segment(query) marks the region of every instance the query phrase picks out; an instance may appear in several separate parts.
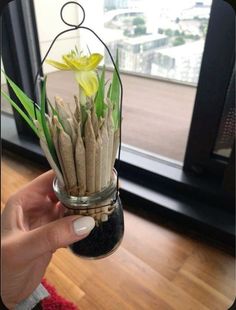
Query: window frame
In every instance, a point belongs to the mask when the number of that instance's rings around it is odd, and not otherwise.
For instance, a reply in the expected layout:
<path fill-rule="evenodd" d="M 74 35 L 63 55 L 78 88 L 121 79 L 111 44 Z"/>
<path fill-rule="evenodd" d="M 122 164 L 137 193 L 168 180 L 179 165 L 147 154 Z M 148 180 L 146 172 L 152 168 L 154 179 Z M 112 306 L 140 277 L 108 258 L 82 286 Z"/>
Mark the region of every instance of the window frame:
<path fill-rule="evenodd" d="M 36 102 L 39 102 L 39 91 L 38 86 L 35 87 L 33 82 L 37 71 L 40 66 L 40 60 L 41 58 L 37 30 L 34 7 L 33 1 L 18 0 L 8 4 L 8 10 L 5 6 L 1 13 L 1 55 L 3 59 L 4 69 L 7 75 L 11 77 L 18 86 L 25 91 L 26 94 Z M 31 140 L 37 143 L 37 139 L 32 131 L 19 114 L 13 108 L 13 114 L 16 121 L 16 125 L 18 134 L 26 136 Z M 19 105 L 20 104 L 18 99 L 9 86 L 8 88 L 10 97 Z M 39 71 L 42 77 L 42 70 Z"/>
<path fill-rule="evenodd" d="M 184 170 L 198 174 L 213 174 L 217 177 L 222 178 L 228 162 L 214 155 L 213 152 L 223 109 L 231 77 L 234 71 L 235 61 L 235 14 L 230 5 L 223 1 L 212 1 L 212 10 L 209 22 L 199 79 L 192 118 L 184 163 Z M 219 68 L 220 74 L 215 74 L 215 68 Z M 211 81 L 208 83 L 205 81 Z"/>
<path fill-rule="evenodd" d="M 234 248 L 235 243 L 234 216 L 234 194 L 227 190 L 227 181 L 222 187 L 223 174 L 217 173 L 217 178 L 213 173 L 213 169 L 207 169 L 207 173 L 203 174 L 201 169 L 196 169 L 191 165 L 191 160 L 198 162 L 194 154 L 196 150 L 195 139 L 198 129 L 202 131 L 197 122 L 198 116 L 210 111 L 205 111 L 202 102 L 203 94 L 211 95 L 213 91 L 204 89 L 204 79 L 214 73 L 214 67 L 208 72 L 207 64 L 213 50 L 211 47 L 212 41 L 216 36 L 220 26 L 214 28 L 214 23 L 219 20 L 219 12 L 229 12 L 228 4 L 222 0 L 213 0 L 212 11 L 209 23 L 209 31 L 207 38 L 199 80 L 199 85 L 189 137 L 184 167 L 179 166 L 173 163 L 142 153 L 138 150 L 122 144 L 121 161 L 116 163 L 121 180 L 121 194 L 126 206 L 134 206 L 143 212 L 154 212 L 172 219 L 174 223 L 183 223 L 191 229 L 195 227 L 197 234 L 201 231 L 206 234 Z M 33 99 L 35 90 L 30 82 L 27 86 L 23 83 L 25 74 L 32 81 L 40 62 L 40 56 L 33 1 L 28 0 L 28 9 L 30 13 L 26 16 L 32 20 L 28 25 L 31 29 L 31 33 L 34 37 L 33 45 L 34 49 L 29 45 L 29 41 L 26 37 L 25 23 L 21 23 L 19 30 L 25 43 L 20 50 L 16 37 L 10 38 L 15 40 L 14 44 L 18 47 L 15 51 L 14 60 L 17 68 L 17 62 L 28 54 L 31 58 L 25 71 L 16 70 L 12 71 L 10 63 L 11 57 L 5 53 L 4 65 L 6 73 L 10 75 L 25 91 L 28 86 Z M 14 117 L 2 113 L 2 143 L 3 149 L 11 150 L 40 163 L 49 166 L 36 140 L 32 138 L 32 131 L 24 129 L 28 127 L 14 111 Z M 224 163 L 222 167 L 227 172 L 223 179 L 232 180 L 232 170 L 228 167 L 234 167 L 234 160 L 231 154 L 230 164 Z M 224 97 L 222 93 L 217 110 L 214 114 L 214 133 L 224 101 Z M 19 9 L 14 18 L 22 19 L 22 6 L 24 0 L 13 2 Z M 225 51 L 224 65 L 228 68 L 223 76 L 228 78 L 232 65 L 227 62 L 227 52 Z M 13 29 L 12 17 L 8 15 L 9 21 L 8 28 Z M 209 156 L 207 141 L 203 135 L 205 150 Z M 230 17 L 224 17 L 227 25 L 232 17 L 231 11 Z M 224 86 L 224 95 L 227 88 L 223 80 Z M 219 40 L 226 40 L 221 35 Z M 214 141 L 211 134 L 210 141 Z M 217 162 L 218 167 L 223 164 Z M 213 86 L 218 85 L 216 81 Z M 226 24 L 223 29 L 227 29 Z"/>

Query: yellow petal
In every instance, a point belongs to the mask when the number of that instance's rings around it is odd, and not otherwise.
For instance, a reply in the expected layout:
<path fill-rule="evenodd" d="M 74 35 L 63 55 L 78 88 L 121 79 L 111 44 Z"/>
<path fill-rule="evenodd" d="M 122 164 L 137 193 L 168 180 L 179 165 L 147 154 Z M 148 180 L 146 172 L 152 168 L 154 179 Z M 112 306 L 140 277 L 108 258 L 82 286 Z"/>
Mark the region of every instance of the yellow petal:
<path fill-rule="evenodd" d="M 95 71 L 76 71 L 76 79 L 77 81 L 84 91 L 86 96 L 90 97 L 96 93 L 98 89 L 98 82 L 97 73 L 96 75 Z"/>
<path fill-rule="evenodd" d="M 97 53 L 95 53 L 91 54 L 88 58 L 87 63 L 86 70 L 94 70 L 98 65 L 102 59 L 103 57 L 102 55 Z"/>
<path fill-rule="evenodd" d="M 46 64 L 47 63 L 53 66 L 58 69 L 63 70 L 70 70 L 70 67 L 69 67 L 65 64 L 52 60 L 48 60 L 50 59 L 46 60 Z"/>
<path fill-rule="evenodd" d="M 97 67 L 101 60 L 102 60 L 103 56 L 97 53 L 93 53 L 95 54 L 92 54 L 88 57 L 84 56 L 75 58 L 73 59 L 74 61 L 73 63 L 76 67 L 78 71 L 86 71 L 93 70 Z"/>
<path fill-rule="evenodd" d="M 62 57 L 67 66 L 72 70 L 77 70 L 77 66 L 76 65 L 75 60 L 68 55 L 63 55 Z"/>
<path fill-rule="evenodd" d="M 74 58 L 74 64 L 75 64 L 78 71 L 83 71 L 87 70 L 87 66 L 88 58 L 89 57 L 84 56 L 80 57 Z"/>

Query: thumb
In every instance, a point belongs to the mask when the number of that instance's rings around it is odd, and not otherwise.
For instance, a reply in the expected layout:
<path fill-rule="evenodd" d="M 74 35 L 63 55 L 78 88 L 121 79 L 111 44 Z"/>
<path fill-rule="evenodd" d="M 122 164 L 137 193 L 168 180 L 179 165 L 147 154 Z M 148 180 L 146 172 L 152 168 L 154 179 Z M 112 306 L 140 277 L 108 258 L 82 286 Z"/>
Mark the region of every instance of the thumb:
<path fill-rule="evenodd" d="M 28 253 L 31 259 L 35 258 L 47 252 L 55 252 L 59 248 L 67 246 L 88 236 L 88 235 L 95 226 L 95 222 L 93 218 L 88 216 L 83 216 L 78 218 L 78 216 L 68 216 L 61 219 L 57 220 L 33 230 L 25 234 L 24 248 L 26 253 Z"/>

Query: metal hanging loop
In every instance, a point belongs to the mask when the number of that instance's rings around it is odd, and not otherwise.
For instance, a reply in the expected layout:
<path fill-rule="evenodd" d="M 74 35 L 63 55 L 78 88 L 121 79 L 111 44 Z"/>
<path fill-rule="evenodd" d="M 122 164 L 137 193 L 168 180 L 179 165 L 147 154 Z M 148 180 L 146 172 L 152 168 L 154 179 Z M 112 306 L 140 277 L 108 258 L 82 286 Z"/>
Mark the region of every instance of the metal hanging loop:
<path fill-rule="evenodd" d="M 61 19 L 66 25 L 74 28 L 77 29 L 82 25 L 85 19 L 85 11 L 84 9 L 78 2 L 74 1 L 70 1 L 66 3 L 62 6 L 62 7 L 60 11 L 60 15 Z M 82 21 L 77 25 L 72 24 L 67 22 L 64 17 L 63 14 L 63 10 L 64 10 L 66 6 L 71 5 L 69 4 L 74 4 L 78 6 L 82 11 L 83 14 Z"/>

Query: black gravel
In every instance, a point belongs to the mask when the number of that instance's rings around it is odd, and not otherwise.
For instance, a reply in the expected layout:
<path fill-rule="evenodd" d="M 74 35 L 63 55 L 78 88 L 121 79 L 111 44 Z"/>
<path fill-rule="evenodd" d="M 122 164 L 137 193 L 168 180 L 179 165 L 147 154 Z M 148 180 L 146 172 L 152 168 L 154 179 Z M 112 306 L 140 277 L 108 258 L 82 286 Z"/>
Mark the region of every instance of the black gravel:
<path fill-rule="evenodd" d="M 117 207 L 109 217 L 108 222 L 101 222 L 98 227 L 95 227 L 89 235 L 89 236 L 82 240 L 78 242 L 74 243 L 69 246 L 73 253 L 82 256 L 89 258 L 98 258 L 106 255 L 110 252 L 118 245 L 122 238 L 124 233 L 124 226 L 123 211 L 121 206 L 121 202 L 119 201 L 121 207 Z"/>

